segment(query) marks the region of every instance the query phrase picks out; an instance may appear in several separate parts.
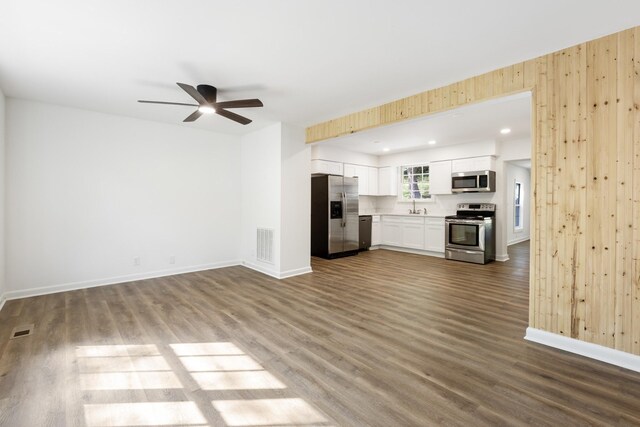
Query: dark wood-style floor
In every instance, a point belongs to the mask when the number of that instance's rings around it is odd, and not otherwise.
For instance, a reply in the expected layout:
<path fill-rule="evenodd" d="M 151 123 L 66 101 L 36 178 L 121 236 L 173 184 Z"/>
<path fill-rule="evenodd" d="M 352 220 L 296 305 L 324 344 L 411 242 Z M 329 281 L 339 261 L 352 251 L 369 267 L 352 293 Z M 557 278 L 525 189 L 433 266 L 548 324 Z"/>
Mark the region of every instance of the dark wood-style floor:
<path fill-rule="evenodd" d="M 0 311 L 0 425 L 4 426 L 279 425 L 409 426 L 440 425 L 640 425 L 640 374 L 525 341 L 528 298 L 528 242 L 510 248 L 511 261 L 483 266 L 382 250 L 330 261 L 313 258 L 314 273 L 280 281 L 241 267 L 235 267 L 10 301 Z M 14 326 L 35 323 L 33 335 L 8 340 Z"/>

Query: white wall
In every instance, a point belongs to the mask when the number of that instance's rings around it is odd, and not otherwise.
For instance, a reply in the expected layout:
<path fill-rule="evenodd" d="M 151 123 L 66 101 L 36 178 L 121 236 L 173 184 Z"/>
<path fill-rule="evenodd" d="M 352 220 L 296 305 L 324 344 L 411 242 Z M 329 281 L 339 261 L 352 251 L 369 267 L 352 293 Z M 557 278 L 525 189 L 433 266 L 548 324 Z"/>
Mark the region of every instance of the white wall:
<path fill-rule="evenodd" d="M 241 258 L 246 265 L 274 276 L 278 277 L 280 272 L 281 198 L 281 155 L 282 125 L 278 123 L 262 129 L 252 132 L 241 137 L 241 203 L 234 206 L 239 210 L 238 214 L 241 218 Z M 266 228 L 274 230 L 274 263 L 268 263 L 256 260 L 256 254 L 257 228 Z"/>
<path fill-rule="evenodd" d="M 0 308 L 2 307 L 6 291 L 5 276 L 5 230 L 4 226 L 5 222 L 5 150 L 6 145 L 5 134 L 5 111 L 6 99 L 1 89 L 0 91 Z"/>
<path fill-rule="evenodd" d="M 530 205 L 531 193 L 530 170 L 509 163 L 505 163 L 506 186 L 507 226 L 507 244 L 509 245 L 530 239 Z M 516 232 L 514 229 L 514 194 L 516 181 L 521 182 L 522 194 L 521 196 L 522 200 L 523 220 L 523 229 Z"/>
<path fill-rule="evenodd" d="M 8 98 L 7 111 L 6 277 L 10 297 L 93 285 L 230 264 L 239 262 L 239 245 L 237 239 L 240 229 L 239 138 L 180 126 L 151 122 Z M 140 258 L 140 265 L 133 265 L 136 257 Z M 169 262 L 175 255 L 175 265 Z"/>
<path fill-rule="evenodd" d="M 311 189 L 310 166 L 310 159 L 311 149 L 305 142 L 305 129 L 287 125 L 282 126 L 282 178 L 281 231 L 281 276 L 288 276 L 310 272 L 310 245 Z"/>

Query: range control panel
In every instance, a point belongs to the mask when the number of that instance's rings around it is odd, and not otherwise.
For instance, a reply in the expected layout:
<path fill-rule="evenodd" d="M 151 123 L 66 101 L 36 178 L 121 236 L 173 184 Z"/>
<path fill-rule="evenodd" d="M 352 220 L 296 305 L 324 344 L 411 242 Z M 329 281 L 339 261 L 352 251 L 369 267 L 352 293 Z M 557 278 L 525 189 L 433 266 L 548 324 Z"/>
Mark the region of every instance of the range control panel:
<path fill-rule="evenodd" d="M 465 203 L 461 203 L 457 205 L 457 209 L 459 210 L 474 211 L 474 210 L 481 211 L 495 211 L 496 209 L 496 205 L 494 204 L 489 203 L 475 204 Z"/>

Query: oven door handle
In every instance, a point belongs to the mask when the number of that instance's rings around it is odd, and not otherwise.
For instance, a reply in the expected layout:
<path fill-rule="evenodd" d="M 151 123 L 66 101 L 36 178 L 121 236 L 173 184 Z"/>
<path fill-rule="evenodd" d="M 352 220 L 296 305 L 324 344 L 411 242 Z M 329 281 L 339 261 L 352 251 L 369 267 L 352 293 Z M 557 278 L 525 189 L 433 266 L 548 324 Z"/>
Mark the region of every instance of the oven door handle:
<path fill-rule="evenodd" d="M 474 220 L 454 219 L 446 219 L 445 222 L 449 224 L 464 224 L 481 225 L 485 223 L 485 221 L 483 220 Z"/>

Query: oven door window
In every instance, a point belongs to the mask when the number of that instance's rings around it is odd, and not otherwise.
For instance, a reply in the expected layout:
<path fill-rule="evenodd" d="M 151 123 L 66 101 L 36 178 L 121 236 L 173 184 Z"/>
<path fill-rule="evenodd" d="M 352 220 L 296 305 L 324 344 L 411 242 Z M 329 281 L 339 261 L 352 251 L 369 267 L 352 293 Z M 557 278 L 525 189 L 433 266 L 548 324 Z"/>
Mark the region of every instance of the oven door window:
<path fill-rule="evenodd" d="M 452 189 L 473 189 L 477 188 L 477 176 L 468 176 L 466 177 L 452 177 Z"/>
<path fill-rule="evenodd" d="M 449 224 L 449 244 L 462 246 L 475 247 L 479 247 L 479 225 L 467 224 Z"/>

